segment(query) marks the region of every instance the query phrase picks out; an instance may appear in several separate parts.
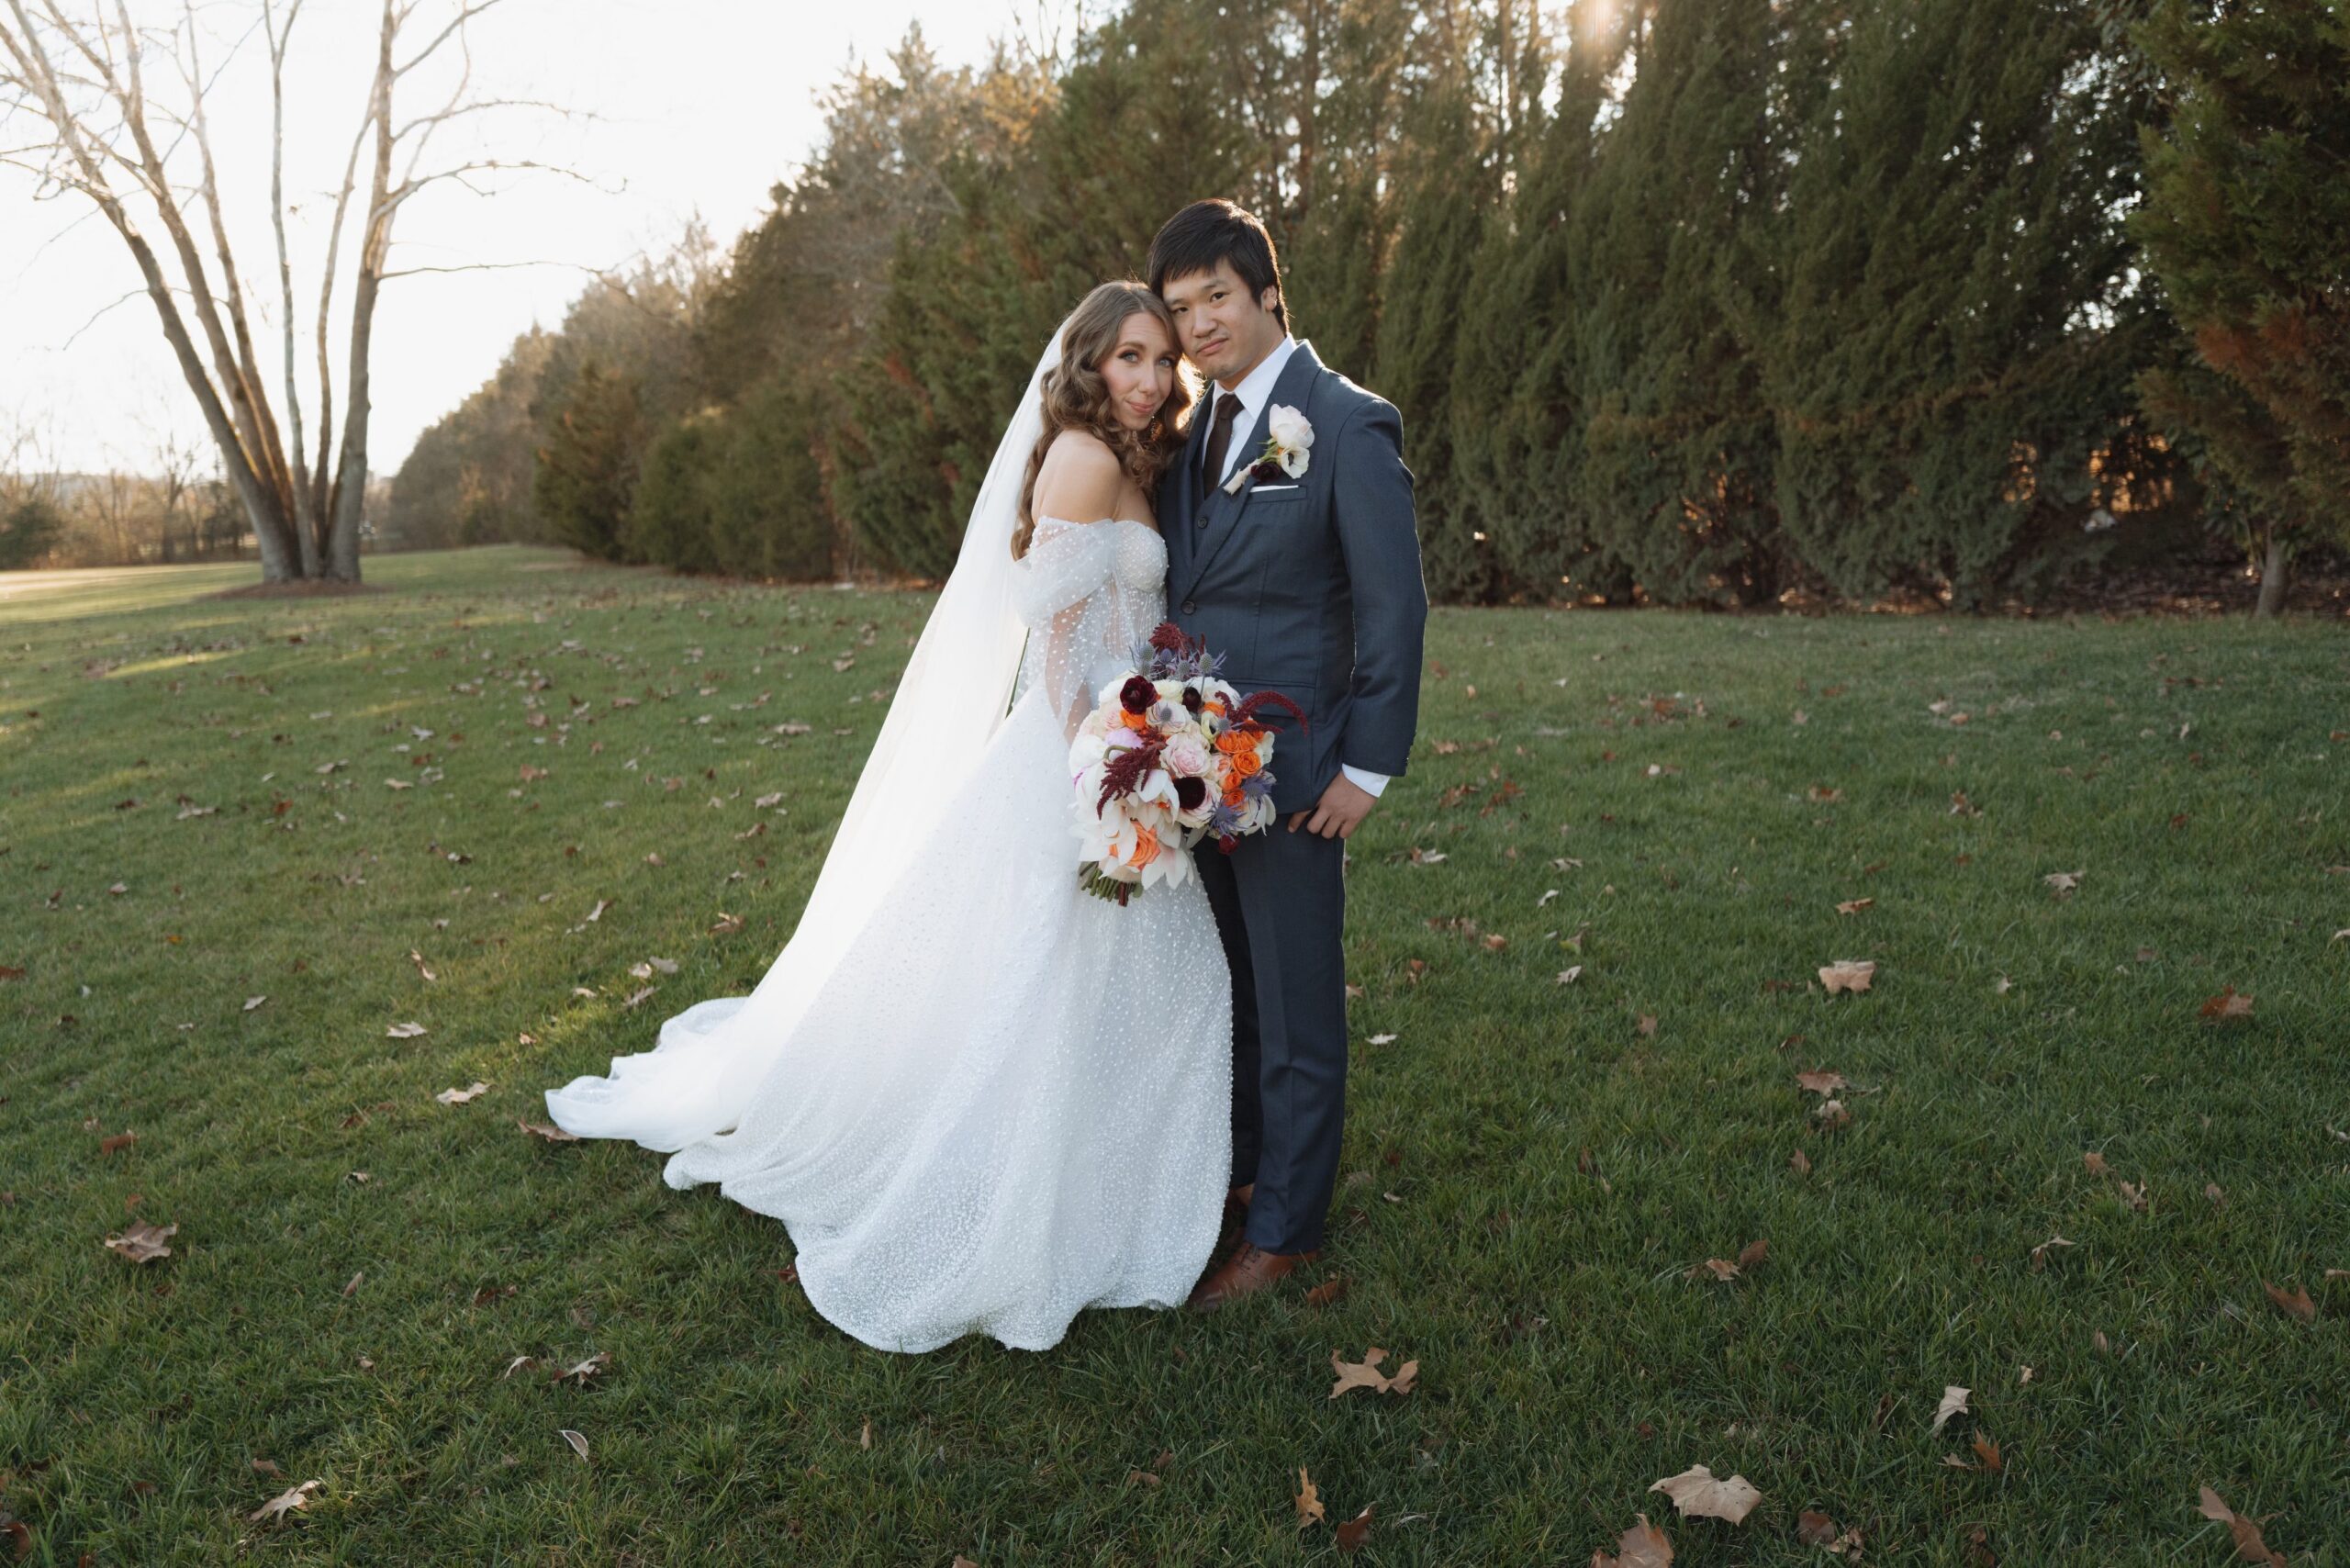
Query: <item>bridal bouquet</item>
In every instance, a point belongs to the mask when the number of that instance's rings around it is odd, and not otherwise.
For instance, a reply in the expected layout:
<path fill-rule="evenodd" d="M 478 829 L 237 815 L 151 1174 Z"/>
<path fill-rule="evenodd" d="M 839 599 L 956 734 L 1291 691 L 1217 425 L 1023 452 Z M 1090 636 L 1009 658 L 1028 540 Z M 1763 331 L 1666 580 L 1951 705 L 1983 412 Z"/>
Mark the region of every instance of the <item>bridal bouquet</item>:
<path fill-rule="evenodd" d="M 1256 717 L 1267 706 L 1279 706 L 1305 721 L 1297 705 L 1277 692 L 1259 692 L 1244 698 L 1215 675 L 1222 661 L 1170 622 L 1162 622 L 1135 653 L 1135 671 L 1105 686 L 1070 745 L 1082 889 L 1124 906 L 1137 888 L 1180 884 L 1192 873 L 1191 849 L 1210 836 L 1229 855 L 1242 834 L 1262 831 L 1272 822 L 1270 758 L 1276 735 Z"/>

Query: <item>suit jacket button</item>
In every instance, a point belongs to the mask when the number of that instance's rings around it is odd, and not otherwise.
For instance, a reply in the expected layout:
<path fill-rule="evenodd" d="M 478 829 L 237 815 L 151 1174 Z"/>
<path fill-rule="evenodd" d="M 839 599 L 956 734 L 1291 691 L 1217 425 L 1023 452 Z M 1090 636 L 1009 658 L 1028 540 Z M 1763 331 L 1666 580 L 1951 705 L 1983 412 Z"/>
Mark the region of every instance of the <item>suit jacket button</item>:
<path fill-rule="evenodd" d="M 1195 520 L 1195 528 L 1204 530 L 1208 525 L 1209 519 L 1205 513 L 1202 512 Z"/>
<path fill-rule="evenodd" d="M 1183 614 L 1189 615 L 1196 613 L 1196 602 L 1191 599 L 1187 599 L 1182 602 L 1181 609 Z"/>

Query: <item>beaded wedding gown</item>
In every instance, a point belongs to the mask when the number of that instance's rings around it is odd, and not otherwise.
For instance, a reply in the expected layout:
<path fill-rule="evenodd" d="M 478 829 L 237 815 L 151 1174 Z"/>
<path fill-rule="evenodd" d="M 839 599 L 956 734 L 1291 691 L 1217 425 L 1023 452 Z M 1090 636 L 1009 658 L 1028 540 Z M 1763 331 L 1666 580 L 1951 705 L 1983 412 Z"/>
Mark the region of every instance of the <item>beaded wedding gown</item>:
<path fill-rule="evenodd" d="M 1027 636 L 1010 711 L 854 931 L 832 933 L 822 972 L 801 987 L 779 983 L 789 950 L 754 997 L 706 1000 L 662 1025 L 659 1047 L 546 1095 L 555 1123 L 584 1137 L 623 1137 L 674 1152 L 664 1173 L 672 1187 L 715 1182 L 726 1196 L 785 1223 L 806 1295 L 822 1316 L 881 1350 L 922 1352 L 976 1331 L 1020 1350 L 1053 1346 L 1084 1307 L 1180 1305 L 1201 1274 L 1215 1238 L 1229 1174 L 1230 996 L 1228 972 L 1201 881 L 1151 887 L 1122 908 L 1080 890 L 1068 744 L 1102 686 L 1135 667 L 1134 653 L 1164 614 L 1165 546 L 1156 529 L 1134 519 L 1081 523 L 1045 518 L 1010 576 L 1009 597 Z M 812 897 L 797 946 L 819 915 Z"/>

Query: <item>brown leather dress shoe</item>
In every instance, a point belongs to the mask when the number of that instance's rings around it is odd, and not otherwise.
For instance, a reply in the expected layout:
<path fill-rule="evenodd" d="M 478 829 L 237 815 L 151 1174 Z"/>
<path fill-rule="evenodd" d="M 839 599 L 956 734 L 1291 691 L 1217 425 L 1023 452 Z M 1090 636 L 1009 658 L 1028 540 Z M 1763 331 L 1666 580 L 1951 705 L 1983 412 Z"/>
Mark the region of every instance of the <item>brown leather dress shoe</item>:
<path fill-rule="evenodd" d="M 1230 1189 L 1225 1202 L 1218 1238 L 1212 1256 L 1211 1268 L 1221 1262 L 1239 1238 L 1245 1227 L 1253 1193 L 1253 1183 Z"/>
<path fill-rule="evenodd" d="M 1270 1289 L 1302 1265 L 1321 1256 L 1318 1250 L 1290 1254 L 1270 1253 L 1243 1239 L 1235 1253 L 1194 1289 L 1186 1304 L 1194 1311 L 1211 1311 L 1230 1300 Z"/>

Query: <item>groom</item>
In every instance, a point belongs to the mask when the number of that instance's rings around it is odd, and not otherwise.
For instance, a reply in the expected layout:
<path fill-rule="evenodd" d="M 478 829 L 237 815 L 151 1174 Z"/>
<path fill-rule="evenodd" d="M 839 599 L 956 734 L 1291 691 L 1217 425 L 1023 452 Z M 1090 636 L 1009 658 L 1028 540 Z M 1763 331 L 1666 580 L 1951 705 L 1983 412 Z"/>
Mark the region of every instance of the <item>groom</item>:
<path fill-rule="evenodd" d="M 1157 511 L 1169 551 L 1168 607 L 1179 627 L 1226 658 L 1222 677 L 1242 693 L 1270 689 L 1292 699 L 1309 719 L 1305 726 L 1271 709 L 1274 827 L 1196 858 L 1228 960 L 1234 989 L 1233 1187 L 1226 1218 L 1244 1216 L 1238 1246 L 1200 1282 L 1190 1305 L 1203 1310 L 1273 1285 L 1319 1251 L 1339 1159 L 1348 1043 L 1343 954 L 1344 842 L 1369 814 L 1390 778 L 1403 773 L 1415 734 L 1426 604 L 1410 473 L 1402 460 L 1397 410 L 1321 364 L 1310 344 L 1290 336 L 1277 256 L 1261 221 L 1228 200 L 1188 206 L 1165 224 L 1150 248 L 1150 284 L 1173 310 L 1184 353 L 1209 381 L 1183 456 L 1160 481 Z"/>

